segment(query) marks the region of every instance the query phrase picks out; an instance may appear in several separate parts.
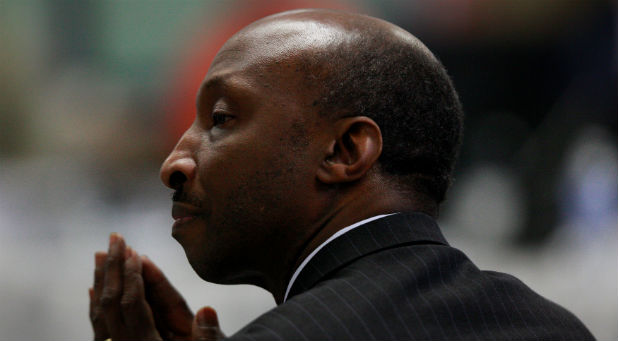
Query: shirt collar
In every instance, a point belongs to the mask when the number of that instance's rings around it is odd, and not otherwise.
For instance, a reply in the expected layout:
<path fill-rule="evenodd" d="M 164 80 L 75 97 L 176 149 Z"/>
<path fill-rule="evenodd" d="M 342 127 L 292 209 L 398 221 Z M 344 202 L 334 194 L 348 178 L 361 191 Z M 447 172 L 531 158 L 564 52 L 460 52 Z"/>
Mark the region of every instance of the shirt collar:
<path fill-rule="evenodd" d="M 310 253 L 303 261 L 298 267 L 292 276 L 287 287 L 284 297 L 283 302 L 286 301 L 291 288 L 299 274 L 311 259 L 325 246 L 332 241 L 344 234 L 360 226 L 368 223 L 375 220 L 392 215 L 397 213 L 393 213 L 389 214 L 384 214 L 371 217 L 358 222 L 348 226 L 338 231 L 321 244 Z"/>

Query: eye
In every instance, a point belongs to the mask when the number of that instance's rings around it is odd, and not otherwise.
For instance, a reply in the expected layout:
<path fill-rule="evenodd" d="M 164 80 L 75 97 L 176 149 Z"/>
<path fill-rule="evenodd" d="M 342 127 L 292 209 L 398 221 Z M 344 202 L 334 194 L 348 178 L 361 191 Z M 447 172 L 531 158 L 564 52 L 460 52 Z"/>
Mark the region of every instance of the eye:
<path fill-rule="evenodd" d="M 212 121 L 213 127 L 215 127 L 221 125 L 225 123 L 233 118 L 233 116 L 225 114 L 218 112 L 216 112 L 212 114 Z"/>

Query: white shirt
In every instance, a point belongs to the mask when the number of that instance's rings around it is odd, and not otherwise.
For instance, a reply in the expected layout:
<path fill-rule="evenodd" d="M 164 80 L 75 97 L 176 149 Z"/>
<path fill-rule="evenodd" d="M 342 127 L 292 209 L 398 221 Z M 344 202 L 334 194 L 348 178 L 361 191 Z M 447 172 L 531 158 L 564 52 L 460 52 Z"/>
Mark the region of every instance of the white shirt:
<path fill-rule="evenodd" d="M 289 293 L 293 284 L 300 273 L 306 265 L 315 255 L 321 249 L 326 245 L 335 239 L 348 232 L 362 225 L 381 218 L 392 215 L 397 213 L 392 213 L 390 214 L 385 214 L 379 215 L 365 219 L 354 224 L 348 226 L 338 231 L 321 244 L 310 253 L 303 261 L 296 270 L 291 278 L 286 290 L 283 301 L 284 302 L 286 301 Z"/>

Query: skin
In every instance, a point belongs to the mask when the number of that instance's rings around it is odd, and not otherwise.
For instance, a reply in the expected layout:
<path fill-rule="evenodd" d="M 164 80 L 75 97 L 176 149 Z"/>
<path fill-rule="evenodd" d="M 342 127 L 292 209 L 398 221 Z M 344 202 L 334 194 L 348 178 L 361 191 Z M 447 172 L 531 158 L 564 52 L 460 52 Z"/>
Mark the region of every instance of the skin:
<path fill-rule="evenodd" d="M 345 13 L 317 10 L 288 12 L 265 18 L 240 31 L 224 45 L 213 62 L 198 93 L 196 119 L 161 166 L 161 180 L 175 191 L 173 213 L 175 220 L 172 235 L 183 247 L 190 263 L 200 277 L 208 281 L 225 284 L 246 283 L 260 286 L 271 292 L 278 304 L 282 303 L 287 284 L 295 269 L 309 253 L 341 228 L 375 215 L 415 209 L 416 205 L 409 195 L 402 195 L 392 183 L 380 173 L 377 161 L 382 149 L 382 137 L 378 125 L 368 117 L 322 117 L 311 105 L 318 93 L 306 85 L 307 73 L 320 71 L 303 69 L 302 58 L 353 39 L 355 29 L 369 24 L 391 33 L 394 39 L 416 39 L 395 26 L 377 19 Z M 112 235 L 108 252 L 95 255 L 95 282 L 91 291 L 91 317 L 96 339 L 115 338 L 151 339 L 170 338 L 193 339 L 218 339 L 221 335 L 214 310 L 205 307 L 194 317 L 182 298 L 153 263 L 126 247 L 122 236 Z"/>

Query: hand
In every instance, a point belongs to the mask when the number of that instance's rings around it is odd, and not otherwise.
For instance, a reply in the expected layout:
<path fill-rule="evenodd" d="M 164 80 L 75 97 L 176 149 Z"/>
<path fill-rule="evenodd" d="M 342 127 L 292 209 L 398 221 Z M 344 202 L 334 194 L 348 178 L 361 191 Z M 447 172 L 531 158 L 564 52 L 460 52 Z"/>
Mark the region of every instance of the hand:
<path fill-rule="evenodd" d="M 193 322 L 192 328 L 192 332 L 193 340 L 208 341 L 220 340 L 225 338 L 225 336 L 220 329 L 218 320 L 216 312 L 213 308 L 209 307 L 203 307 L 197 312 L 196 317 Z"/>
<path fill-rule="evenodd" d="M 111 334 L 107 321 L 106 310 L 103 306 L 101 298 L 105 290 L 109 269 L 114 269 L 106 252 L 98 252 L 95 256 L 95 273 L 94 288 L 90 288 L 90 316 L 95 335 L 95 340 L 103 340 L 107 338 L 118 339 L 130 338 L 139 339 L 156 339 L 162 337 L 167 340 L 217 340 L 225 337 L 219 327 L 216 313 L 211 307 L 205 307 L 199 310 L 195 318 L 182 297 L 166 278 L 159 268 L 145 256 L 138 258 L 133 250 L 124 246 L 124 242 L 120 236 L 113 234 L 110 238 L 110 246 L 109 255 L 113 255 L 113 251 L 124 255 L 123 259 L 125 268 L 131 265 L 130 258 L 135 257 L 137 262 L 141 264 L 141 279 L 129 276 L 124 277 L 122 288 L 129 288 L 138 287 L 127 292 L 140 292 L 145 294 L 140 297 L 141 307 L 153 317 L 157 334 L 147 330 L 153 324 L 147 323 L 137 327 L 147 329 L 133 330 L 134 335 L 124 334 L 115 336 Z M 119 248 L 124 250 L 124 254 L 114 247 L 114 243 L 120 243 Z M 122 313 L 131 315 L 134 311 L 128 310 Z M 121 297 L 127 293 L 122 293 Z"/>
<path fill-rule="evenodd" d="M 171 284 L 160 269 L 146 256 L 142 256 L 142 274 L 146 289 L 146 297 L 151 306 L 159 333 L 167 340 L 217 340 L 226 338 L 219 327 L 218 319 L 215 310 L 210 307 L 204 307 L 200 309 L 194 317 L 185 300 Z"/>
<path fill-rule="evenodd" d="M 95 273 L 94 288 L 89 289 L 90 297 L 90 316 L 95 335 L 95 340 L 103 340 L 110 337 L 117 340 L 162 340 L 156 328 L 152 310 L 146 300 L 144 282 L 142 276 L 142 260 L 131 248 L 127 248 L 122 237 L 113 233 L 110 237 L 109 253 L 96 253 L 95 258 Z"/>

